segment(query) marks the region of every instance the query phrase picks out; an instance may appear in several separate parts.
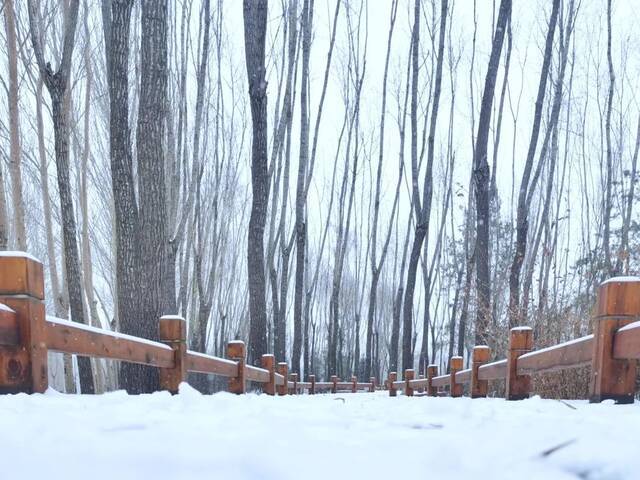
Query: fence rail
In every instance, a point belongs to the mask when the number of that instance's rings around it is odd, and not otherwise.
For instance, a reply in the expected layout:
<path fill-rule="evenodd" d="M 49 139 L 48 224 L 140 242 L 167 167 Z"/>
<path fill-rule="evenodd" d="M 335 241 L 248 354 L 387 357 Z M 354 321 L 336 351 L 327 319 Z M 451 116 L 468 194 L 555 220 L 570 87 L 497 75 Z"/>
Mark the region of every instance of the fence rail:
<path fill-rule="evenodd" d="M 354 376 L 351 382 L 342 382 L 335 375 L 330 382 L 315 382 L 315 375 L 309 375 L 309 381 L 298 381 L 298 373 L 289 373 L 287 363 L 276 363 L 274 355 L 262 355 L 261 367 L 246 364 L 246 348 L 242 341 L 230 341 L 227 348 L 227 359 L 187 350 L 186 320 L 178 316 L 165 316 L 159 319 L 159 342 L 105 330 L 45 315 L 43 265 L 28 254 L 20 252 L 0 252 L 0 393 L 31 392 L 44 392 L 48 386 L 47 351 L 142 364 L 160 369 L 160 388 L 176 393 L 181 383 L 186 381 L 188 373 L 212 374 L 228 378 L 228 390 L 234 393 L 245 393 L 249 382 L 261 385 L 264 392 L 271 395 L 306 392 L 313 394 L 327 390 L 356 392 L 360 390 L 375 391 L 375 380 L 359 384 Z"/>
<path fill-rule="evenodd" d="M 387 382 L 390 396 L 396 396 L 399 390 L 412 397 L 414 390 L 426 389 L 428 395 L 435 396 L 441 394 L 440 389 L 448 387 L 450 396 L 461 397 L 466 384 L 471 398 L 487 397 L 489 380 L 506 380 L 506 399 L 515 400 L 528 397 L 531 391 L 531 375 L 587 366 L 591 365 L 591 376 L 589 389 L 591 402 L 599 402 L 605 399 L 612 399 L 619 403 L 630 403 L 634 402 L 637 361 L 640 357 L 640 277 L 621 277 L 608 280 L 600 286 L 593 319 L 594 333 L 583 337 L 538 350 L 533 350 L 533 333 L 530 327 L 511 328 L 507 358 L 489 363 L 491 352 L 488 346 L 476 346 L 473 350 L 470 368 L 462 370 L 462 357 L 451 357 L 449 366 L 450 374 L 438 375 L 436 364 L 428 366 L 426 379 L 416 379 L 414 370 L 404 370 L 404 380 L 399 381 L 396 372 L 390 372 Z"/>
<path fill-rule="evenodd" d="M 300 381 L 297 372 L 290 373 L 286 363 L 277 363 L 273 355 L 263 355 L 260 367 L 246 364 L 246 347 L 242 341 L 229 341 L 226 359 L 188 350 L 186 324 L 182 317 L 164 316 L 159 321 L 159 342 L 108 331 L 45 315 L 43 265 L 27 254 L 19 252 L 0 252 L 0 393 L 23 392 L 44 392 L 48 385 L 47 351 L 52 351 L 142 364 L 158 368 L 160 372 L 160 387 L 175 393 L 189 372 L 211 374 L 228 378 L 228 391 L 235 393 L 245 393 L 249 382 L 260 384 L 265 393 L 272 395 L 300 393 L 376 391 L 375 378 L 360 383 L 355 376 L 348 381 L 332 376 L 329 381 L 319 382 L 310 374 L 307 381 Z M 425 376 L 416 377 L 414 369 L 405 370 L 403 379 L 399 380 L 396 372 L 390 372 L 385 385 L 391 397 L 400 392 L 412 397 L 416 391 L 432 396 L 442 395 L 446 387 L 451 397 L 461 397 L 466 389 L 472 398 L 487 397 L 489 380 L 506 380 L 506 399 L 515 400 L 528 397 L 531 391 L 531 375 L 591 365 L 590 400 L 596 402 L 611 398 L 620 404 L 634 401 L 637 361 L 640 357 L 640 278 L 624 277 L 607 280 L 600 287 L 593 317 L 593 334 L 539 350 L 533 350 L 533 333 L 530 327 L 517 327 L 510 331 L 507 358 L 491 362 L 491 352 L 488 346 L 474 346 L 470 365 L 464 370 L 463 357 L 451 357 L 448 374 L 438 375 L 437 365 L 428 365 Z"/>

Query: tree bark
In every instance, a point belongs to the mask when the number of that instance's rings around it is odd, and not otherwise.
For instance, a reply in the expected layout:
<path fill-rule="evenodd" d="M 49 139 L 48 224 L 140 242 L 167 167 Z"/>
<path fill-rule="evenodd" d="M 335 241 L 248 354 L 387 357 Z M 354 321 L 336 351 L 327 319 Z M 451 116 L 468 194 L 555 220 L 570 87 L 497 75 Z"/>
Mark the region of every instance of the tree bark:
<path fill-rule="evenodd" d="M 489 189 L 490 175 L 488 161 L 488 142 L 493 101 L 494 97 L 496 80 L 507 23 L 510 17 L 512 5 L 511 0 L 501 0 L 497 22 L 485 82 L 479 118 L 477 135 L 474 152 L 474 185 L 476 200 L 476 222 L 477 234 L 475 252 L 477 301 L 476 345 L 482 345 L 487 343 L 487 336 L 491 313 L 490 298 L 489 239 Z M 461 321 L 461 332 L 463 326 Z"/>
<path fill-rule="evenodd" d="M 82 276 L 80 265 L 79 251 L 76 236 L 76 225 L 70 179 L 69 156 L 69 133 L 67 111 L 64 104 L 67 93 L 79 6 L 79 0 L 72 0 L 67 8 L 65 24 L 62 59 L 58 70 L 54 72 L 49 63 L 45 63 L 40 32 L 39 17 L 33 0 L 29 0 L 28 7 L 31 38 L 38 67 L 41 75 L 51 97 L 57 174 L 61 213 L 67 282 L 72 320 L 86 325 L 82 287 Z M 89 357 L 78 357 L 81 393 L 94 393 L 93 377 Z"/>
<path fill-rule="evenodd" d="M 252 205 L 249 223 L 247 260 L 248 266 L 250 324 L 248 358 L 251 363 L 257 362 L 268 350 L 266 331 L 267 324 L 266 305 L 266 286 L 264 268 L 264 234 L 268 197 L 269 181 L 267 163 L 267 106 L 265 56 L 266 27 L 268 8 L 268 0 L 244 0 L 243 5 L 244 35 L 245 51 L 253 129 L 251 170 L 252 184 Z"/>

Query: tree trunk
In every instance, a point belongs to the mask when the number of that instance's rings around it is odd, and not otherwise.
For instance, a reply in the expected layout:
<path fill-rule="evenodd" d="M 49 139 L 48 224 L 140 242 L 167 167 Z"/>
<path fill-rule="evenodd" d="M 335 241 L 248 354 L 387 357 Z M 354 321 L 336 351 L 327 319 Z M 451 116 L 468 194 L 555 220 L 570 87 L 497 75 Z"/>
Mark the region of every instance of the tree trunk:
<path fill-rule="evenodd" d="M 520 187 L 518 198 L 516 226 L 516 241 L 514 258 L 511 266 L 509 282 L 510 291 L 509 304 L 509 323 L 510 329 L 521 323 L 524 316 L 520 303 L 520 275 L 526 252 L 529 223 L 528 212 L 530 205 L 528 199 L 531 191 L 535 190 L 535 182 L 530 180 L 538 139 L 542 117 L 542 112 L 552 53 L 553 42 L 559 9 L 560 0 L 554 0 L 548 27 L 544 54 L 535 108 L 532 132 Z"/>
<path fill-rule="evenodd" d="M 18 75 L 16 29 L 14 7 L 14 0 L 7 0 L 4 5 L 4 10 L 9 80 L 8 102 L 10 147 L 9 158 L 12 192 L 13 216 L 15 244 L 21 251 L 27 251 L 27 244 L 23 195 L 21 165 L 21 153 L 19 104 L 19 84 Z"/>
<path fill-rule="evenodd" d="M 490 292 L 489 245 L 489 189 L 490 175 L 487 157 L 490 123 L 497 74 L 507 23 L 511 14 L 511 0 L 501 0 L 496 28 L 493 40 L 491 53 L 487 71 L 478 124 L 478 132 L 474 152 L 474 182 L 476 201 L 476 220 L 477 236 L 475 249 L 477 301 L 476 344 L 482 345 L 487 343 L 487 335 L 491 317 Z M 461 332 L 463 327 L 461 322 Z"/>
<path fill-rule="evenodd" d="M 265 47 L 268 0 L 244 0 L 243 5 L 244 32 L 245 50 L 253 130 L 251 170 L 252 182 L 252 205 L 249 223 L 247 260 L 248 268 L 250 323 L 248 356 L 251 363 L 257 362 L 267 350 L 266 286 L 264 268 L 264 234 L 268 197 L 269 181 L 267 163 L 267 106 L 265 56 Z"/>

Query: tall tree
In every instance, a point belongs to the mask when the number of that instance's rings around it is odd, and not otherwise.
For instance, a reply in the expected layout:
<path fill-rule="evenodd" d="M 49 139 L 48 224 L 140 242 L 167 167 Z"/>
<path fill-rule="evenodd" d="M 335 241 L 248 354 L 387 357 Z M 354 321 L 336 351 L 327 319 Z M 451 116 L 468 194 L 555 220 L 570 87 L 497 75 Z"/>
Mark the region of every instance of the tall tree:
<path fill-rule="evenodd" d="M 7 0 L 4 5 L 4 14 L 8 60 L 9 82 L 8 100 L 10 147 L 9 160 L 12 191 L 13 219 L 15 234 L 15 244 L 20 250 L 27 251 L 27 244 L 25 218 L 25 211 L 23 198 L 22 175 L 21 167 L 22 161 L 20 134 L 19 89 L 17 55 L 16 22 L 14 8 L 14 0 Z"/>
<path fill-rule="evenodd" d="M 129 334 L 147 336 L 141 321 L 140 297 L 141 299 L 138 210 L 136 199 L 130 138 L 129 113 L 129 84 L 128 75 L 130 24 L 133 0 L 111 0 L 111 12 L 104 12 L 103 23 L 109 27 L 105 29 L 105 52 L 107 56 L 107 65 L 110 105 L 110 152 L 112 184 L 114 200 L 114 215 L 116 251 L 116 292 L 117 318 L 121 332 Z M 140 366 L 122 362 L 120 373 L 120 385 L 132 393 L 139 393 L 149 389 L 151 385 L 142 385 L 145 371 Z"/>
<path fill-rule="evenodd" d="M 243 0 L 244 36 L 245 52 L 253 130 L 251 167 L 252 187 L 252 205 L 249 225 L 247 254 L 248 268 L 250 324 L 249 333 L 249 362 L 257 362 L 263 353 L 267 353 L 267 340 L 266 285 L 264 267 L 264 234 L 269 188 L 267 144 L 267 107 L 265 55 L 265 48 L 268 5 L 268 0 Z"/>
<path fill-rule="evenodd" d="M 49 63 L 45 61 L 43 47 L 43 38 L 40 32 L 41 25 L 38 10 L 33 0 L 29 0 L 28 5 L 30 32 L 35 56 L 40 74 L 49 92 L 51 100 L 57 174 L 62 224 L 65 264 L 72 320 L 81 323 L 86 323 L 84 308 L 79 250 L 76 235 L 76 223 L 70 178 L 69 155 L 69 138 L 68 113 L 65 103 L 65 97 L 68 93 L 69 81 L 79 6 L 79 0 L 71 0 L 66 10 L 63 41 L 62 58 L 58 69 L 54 70 Z M 86 357 L 78 357 L 80 384 L 82 393 L 94 393 L 94 386 L 90 360 Z"/>
<path fill-rule="evenodd" d="M 511 328 L 521 323 L 525 313 L 521 310 L 520 288 L 520 275 L 527 248 L 527 238 L 529 230 L 529 214 L 531 199 L 531 192 L 535 190 L 538 178 L 537 174 L 531 178 L 541 125 L 543 107 L 550 67 L 557 20 L 560 8 L 560 0 L 554 0 L 548 26 L 543 61 L 541 69 L 532 127 L 532 131 L 518 196 L 516 224 L 516 239 L 515 252 L 510 272 L 509 285 L 510 294 L 509 301 L 509 324 Z M 540 162 L 544 161 L 541 157 Z"/>
<path fill-rule="evenodd" d="M 501 0 L 496 27 L 493 38 L 491 53 L 487 70 L 478 123 L 478 130 L 474 151 L 473 174 L 476 203 L 476 224 L 477 234 L 475 250 L 477 299 L 476 340 L 477 345 L 485 344 L 487 340 L 487 333 L 491 315 L 490 294 L 489 241 L 489 192 L 490 174 L 488 160 L 488 142 L 490 131 L 491 118 L 496 80 L 506 28 L 511 15 L 512 4 L 511 0 Z"/>
<path fill-rule="evenodd" d="M 422 196 L 420 200 L 418 172 L 418 96 L 420 28 L 420 0 L 416 0 L 414 7 L 414 23 L 412 41 L 412 65 L 411 120 L 412 201 L 416 219 L 414 238 L 409 258 L 406 287 L 404 296 L 403 309 L 402 364 L 404 370 L 413 368 L 412 333 L 413 309 L 417 270 L 423 245 L 429 231 L 431 208 L 433 193 L 433 167 L 435 144 L 435 136 L 441 91 L 442 74 L 444 55 L 444 48 L 448 10 L 448 0 L 442 0 L 440 11 L 439 40 L 437 54 L 435 78 L 429 125 L 427 159 Z M 428 309 L 429 305 L 424 306 Z"/>
<path fill-rule="evenodd" d="M 136 139 L 139 203 L 139 228 L 141 283 L 144 293 L 139 300 L 141 304 L 140 328 L 144 331 L 145 338 L 157 338 L 159 316 L 176 313 L 168 310 L 169 304 L 165 291 L 168 245 L 165 180 L 165 135 L 167 96 L 167 32 L 168 0 L 142 0 L 141 7 L 140 87 Z M 140 387 L 154 389 L 158 382 L 157 369 L 145 369 L 146 373 Z"/>

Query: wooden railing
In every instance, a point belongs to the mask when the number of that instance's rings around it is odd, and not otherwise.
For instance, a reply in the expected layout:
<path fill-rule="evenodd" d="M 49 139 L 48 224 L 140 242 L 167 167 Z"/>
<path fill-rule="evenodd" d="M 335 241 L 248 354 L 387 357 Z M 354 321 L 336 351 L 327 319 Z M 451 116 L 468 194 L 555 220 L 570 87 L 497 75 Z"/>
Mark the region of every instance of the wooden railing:
<path fill-rule="evenodd" d="M 568 342 L 534 351 L 532 329 L 528 327 L 511 328 L 507 359 L 490 362 L 491 352 L 488 346 L 477 346 L 473 349 L 470 368 L 463 369 L 463 357 L 451 357 L 449 365 L 450 374 L 438 375 L 437 365 L 428 366 L 426 378 L 415 379 L 415 370 L 405 370 L 404 379 L 398 380 L 396 372 L 390 372 L 386 383 L 390 396 L 395 396 L 399 390 L 410 396 L 417 390 L 431 396 L 440 396 L 442 387 L 449 387 L 449 393 L 453 398 L 462 396 L 466 384 L 471 398 L 487 397 L 488 391 L 488 382 L 494 380 L 506 380 L 506 399 L 513 400 L 527 398 L 532 391 L 531 375 L 591 365 L 589 392 L 591 403 L 613 398 L 618 403 L 630 403 L 634 402 L 637 361 L 640 357 L 640 277 L 621 277 L 608 280 L 600 286 L 593 318 L 594 333 Z"/>
<path fill-rule="evenodd" d="M 298 381 L 298 373 L 289 373 L 287 363 L 277 363 L 272 354 L 262 355 L 261 368 L 247 364 L 245 344 L 241 341 L 232 341 L 227 346 L 227 359 L 187 350 L 186 321 L 178 316 L 165 316 L 159 319 L 159 342 L 109 331 L 53 317 L 47 317 L 45 311 L 43 269 L 42 264 L 27 254 L 19 252 L 0 252 L 0 393 L 43 393 L 48 387 L 47 351 L 49 351 L 142 364 L 159 368 L 161 389 L 176 393 L 189 372 L 212 374 L 228 378 L 228 391 L 235 393 L 246 393 L 249 381 L 259 384 L 264 392 L 270 395 L 307 392 L 311 394 L 324 391 L 339 392 L 375 391 L 375 378 L 366 383 L 358 383 L 354 376 L 350 382 L 343 382 L 333 375 L 330 382 L 316 382 L 314 375 L 310 375 L 307 382 Z"/>

